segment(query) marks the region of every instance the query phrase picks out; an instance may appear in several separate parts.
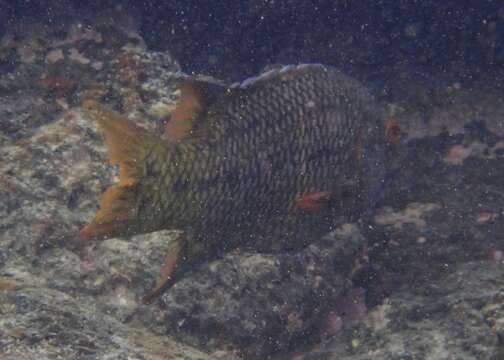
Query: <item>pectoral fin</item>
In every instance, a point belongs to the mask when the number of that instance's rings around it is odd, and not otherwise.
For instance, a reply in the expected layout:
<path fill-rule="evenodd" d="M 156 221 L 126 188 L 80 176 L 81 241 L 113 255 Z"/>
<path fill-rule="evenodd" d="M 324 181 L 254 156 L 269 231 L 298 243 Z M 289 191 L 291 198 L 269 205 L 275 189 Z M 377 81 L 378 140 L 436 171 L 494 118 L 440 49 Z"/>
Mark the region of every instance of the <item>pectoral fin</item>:
<path fill-rule="evenodd" d="M 316 192 L 303 195 L 295 199 L 295 203 L 296 207 L 304 211 L 313 213 L 318 212 L 322 210 L 327 206 L 328 206 L 332 199 L 332 193 L 328 191 L 322 191 L 320 192 Z"/>

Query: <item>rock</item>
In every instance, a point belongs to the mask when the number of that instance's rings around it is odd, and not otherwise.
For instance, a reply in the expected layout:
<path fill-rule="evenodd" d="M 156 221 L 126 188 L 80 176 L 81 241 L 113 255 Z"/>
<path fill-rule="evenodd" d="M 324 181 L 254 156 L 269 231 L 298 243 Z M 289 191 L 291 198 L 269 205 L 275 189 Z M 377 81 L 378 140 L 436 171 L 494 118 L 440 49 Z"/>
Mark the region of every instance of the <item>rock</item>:
<path fill-rule="evenodd" d="M 414 289 L 405 289 L 396 293 L 389 298 L 386 304 L 368 316 L 366 322 L 341 334 L 312 352 L 305 355 L 302 359 L 339 358 L 357 360 L 371 359 L 382 360 L 389 360 L 401 358 L 450 359 L 498 359 L 502 357 L 502 323 L 504 316 L 501 303 L 504 285 L 494 280 L 504 277 L 504 265 L 499 263 L 483 261 L 466 263 L 458 266 L 455 271 L 435 282 L 418 286 Z"/>
<path fill-rule="evenodd" d="M 120 10 L 110 10 L 90 19 L 74 17 L 50 26 L 42 26 L 37 23 L 15 27 L 5 34 L 0 42 L 0 59 L 7 54 L 14 54 L 11 60 L 12 70 L 0 77 L 0 115 L 2 119 L 0 126 L 0 141 L 8 139 L 15 140 L 31 135 L 41 126 L 50 123 L 59 116 L 63 116 L 65 108 L 61 103 L 66 103 L 70 106 L 78 105 L 85 98 L 100 99 L 105 96 L 114 104 L 120 106 L 131 115 L 137 111 L 150 113 L 155 106 L 162 104 L 166 107 L 172 106 L 176 96 L 172 95 L 174 72 L 179 71 L 179 66 L 169 52 L 147 52 L 133 17 Z M 155 129 L 157 125 L 152 121 L 145 121 L 146 126 Z M 149 99 L 144 103 L 141 98 Z"/>
<path fill-rule="evenodd" d="M 136 328 L 119 321 L 112 316 L 97 310 L 95 300 L 89 297 L 77 296 L 39 285 L 45 285 L 45 279 L 34 278 L 32 274 L 29 279 L 0 277 L 0 306 L 2 314 L 0 325 L 2 335 L 0 339 L 0 357 L 7 360 L 24 359 L 34 359 L 47 360 L 56 358 L 75 359 L 113 358 L 118 359 L 146 358 L 151 359 L 208 359 L 209 355 L 187 346 L 179 344 L 166 337 L 156 336 L 144 328 Z"/>
<path fill-rule="evenodd" d="M 326 330 L 325 319 L 329 311 L 338 311 L 337 304 L 343 293 L 352 288 L 351 278 L 364 271 L 366 266 L 364 256 L 366 241 L 356 226 L 347 224 L 299 253 L 278 255 L 250 254 L 238 253 L 227 255 L 221 260 L 200 266 L 181 279 L 161 297 L 161 318 L 156 321 L 161 331 L 173 335 L 185 342 L 211 349 L 222 344 L 237 348 L 252 358 L 263 358 L 273 352 L 284 352 L 308 340 L 312 341 L 320 336 Z"/>

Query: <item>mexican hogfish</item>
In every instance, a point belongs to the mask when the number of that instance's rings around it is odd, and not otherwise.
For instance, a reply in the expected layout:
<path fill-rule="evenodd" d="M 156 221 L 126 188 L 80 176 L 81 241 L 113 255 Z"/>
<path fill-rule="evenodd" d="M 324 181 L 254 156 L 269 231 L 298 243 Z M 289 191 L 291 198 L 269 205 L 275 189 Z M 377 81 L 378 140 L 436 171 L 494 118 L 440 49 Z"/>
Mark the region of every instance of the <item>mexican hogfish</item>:
<path fill-rule="evenodd" d="M 175 280 L 181 269 L 194 262 L 212 258 L 238 246 L 261 251 L 292 250 L 303 246 L 331 230 L 336 218 L 352 216 L 372 207 L 382 194 L 385 171 L 386 134 L 382 109 L 363 85 L 333 68 L 314 64 L 305 64 L 274 69 L 234 85 L 229 86 L 195 77 L 182 77 L 177 84 L 182 96 L 166 127 L 167 139 L 163 139 L 136 125 L 120 114 L 107 110 L 94 101 L 85 101 L 83 106 L 88 116 L 96 120 L 104 133 L 111 164 L 120 164 L 120 180 L 106 191 L 94 219 L 80 232 L 80 239 L 101 239 L 151 232 L 162 229 L 184 229 L 188 235 L 179 238 L 169 250 L 156 289 L 145 299 L 150 300 Z"/>

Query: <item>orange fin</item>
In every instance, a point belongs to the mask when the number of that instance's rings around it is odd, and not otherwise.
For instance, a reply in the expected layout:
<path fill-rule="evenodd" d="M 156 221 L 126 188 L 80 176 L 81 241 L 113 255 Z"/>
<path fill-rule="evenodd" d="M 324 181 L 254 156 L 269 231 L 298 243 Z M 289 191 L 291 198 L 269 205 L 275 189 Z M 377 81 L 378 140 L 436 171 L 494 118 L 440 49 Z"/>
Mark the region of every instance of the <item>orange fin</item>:
<path fill-rule="evenodd" d="M 120 185 L 134 185 L 137 181 L 139 168 L 138 163 L 145 155 L 145 146 L 148 142 L 152 143 L 158 140 L 146 130 L 138 126 L 120 114 L 116 112 L 106 109 L 97 102 L 92 100 L 85 100 L 82 105 L 86 115 L 96 121 L 104 133 L 108 151 L 109 159 L 112 165 L 120 164 Z"/>
<path fill-rule="evenodd" d="M 174 273 L 179 269 L 184 259 L 183 255 L 183 251 L 185 244 L 186 240 L 185 235 L 183 235 L 177 239 L 173 247 L 169 249 L 168 253 L 161 268 L 160 275 L 156 285 L 152 291 L 142 298 L 142 303 L 149 304 L 165 290 L 167 286 L 173 278 Z"/>
<path fill-rule="evenodd" d="M 214 103 L 220 94 L 227 93 L 227 88 L 221 83 L 213 78 L 201 76 L 197 77 L 191 77 L 187 76 L 179 79 L 177 84 L 177 88 L 180 92 L 180 98 L 177 106 L 173 111 L 168 122 L 165 125 L 166 137 L 173 142 L 180 142 L 192 138 L 197 138 L 202 136 L 208 128 L 209 117 L 203 116 L 209 106 Z"/>
<path fill-rule="evenodd" d="M 118 113 L 103 108 L 98 102 L 91 100 L 85 100 L 82 105 L 86 115 L 96 121 L 97 121 L 104 134 L 108 150 L 108 154 L 111 164 L 120 164 L 120 179 L 119 183 L 111 186 L 104 194 L 101 199 L 100 210 L 96 213 L 95 217 L 79 234 L 79 240 L 104 239 L 127 234 L 133 234 L 135 229 L 137 183 L 143 175 L 143 160 L 152 143 L 160 140 L 142 128 L 136 125 Z"/>
<path fill-rule="evenodd" d="M 170 141 L 177 142 L 181 141 L 191 135 L 191 131 L 194 127 L 194 123 L 202 111 L 204 105 L 203 104 L 202 94 L 198 88 L 193 85 L 190 81 L 183 81 L 181 80 L 177 86 L 181 93 L 178 105 L 171 114 L 171 119 L 165 124 L 166 135 Z"/>
<path fill-rule="evenodd" d="M 78 239 L 82 241 L 95 240 L 100 240 L 115 237 L 133 232 L 133 224 L 136 214 L 135 204 L 136 196 L 136 187 L 117 184 L 109 187 L 102 197 L 100 204 L 100 209 L 95 215 L 94 219 L 79 232 Z"/>
<path fill-rule="evenodd" d="M 333 196 L 331 192 L 327 191 L 322 191 L 320 192 L 316 192 L 304 195 L 295 199 L 295 204 L 298 208 L 307 212 L 318 212 L 324 209 L 331 201 Z"/>

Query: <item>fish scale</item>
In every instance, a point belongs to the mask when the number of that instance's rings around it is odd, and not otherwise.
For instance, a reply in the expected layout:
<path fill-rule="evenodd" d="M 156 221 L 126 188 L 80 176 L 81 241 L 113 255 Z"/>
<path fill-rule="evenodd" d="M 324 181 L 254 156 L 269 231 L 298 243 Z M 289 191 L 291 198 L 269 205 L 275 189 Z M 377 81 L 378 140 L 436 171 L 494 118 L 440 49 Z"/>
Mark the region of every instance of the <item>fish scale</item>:
<path fill-rule="evenodd" d="M 160 139 L 95 103 L 88 103 L 85 107 L 89 116 L 97 119 L 104 130 L 112 161 L 119 164 L 126 174 L 140 174 L 129 179 L 128 189 L 120 182 L 106 195 L 95 218 L 81 233 L 86 238 L 106 238 L 171 228 L 185 230 L 188 234 L 182 247 L 188 262 L 209 258 L 235 247 L 244 246 L 259 250 L 279 251 L 298 248 L 330 229 L 335 219 L 362 213 L 375 203 L 382 192 L 386 159 L 386 138 L 382 108 L 362 84 L 331 67 L 307 64 L 277 68 L 230 86 L 190 77 L 183 77 L 180 82 L 181 96 L 180 104 L 167 126 L 170 139 Z"/>

